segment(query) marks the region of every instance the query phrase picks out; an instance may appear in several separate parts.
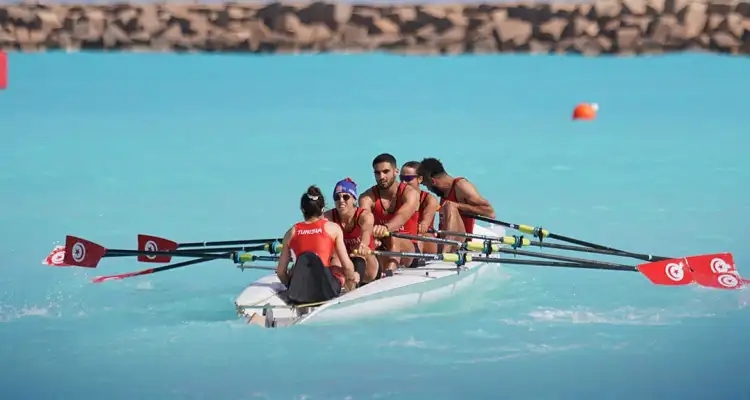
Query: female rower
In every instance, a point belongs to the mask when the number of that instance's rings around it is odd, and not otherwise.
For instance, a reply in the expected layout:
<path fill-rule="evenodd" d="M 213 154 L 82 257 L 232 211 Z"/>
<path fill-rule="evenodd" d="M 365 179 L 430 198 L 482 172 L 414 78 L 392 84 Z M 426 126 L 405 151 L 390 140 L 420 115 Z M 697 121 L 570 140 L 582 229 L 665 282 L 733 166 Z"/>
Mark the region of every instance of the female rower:
<path fill-rule="evenodd" d="M 344 242 L 350 255 L 357 251 L 358 255 L 351 257 L 356 272 L 361 276 L 361 286 L 380 277 L 381 272 L 377 257 L 371 253 L 376 247 L 372 232 L 374 224 L 374 218 L 371 212 L 356 205 L 357 195 L 357 184 L 349 178 L 347 178 L 338 182 L 334 188 L 333 195 L 336 207 L 323 215 L 328 219 L 339 225 L 343 232 Z"/>
<path fill-rule="evenodd" d="M 347 291 L 353 290 L 359 281 L 359 275 L 355 271 L 344 242 L 344 234 L 338 225 L 323 218 L 324 198 L 319 188 L 313 185 L 301 196 L 300 205 L 304 220 L 295 224 L 285 233 L 282 244 L 282 250 L 276 271 L 278 278 L 287 288 L 287 295 L 289 302 L 297 304 L 315 303 L 330 300 L 340 295 L 342 287 Z M 288 264 L 294 259 L 294 266 L 288 271 Z"/>

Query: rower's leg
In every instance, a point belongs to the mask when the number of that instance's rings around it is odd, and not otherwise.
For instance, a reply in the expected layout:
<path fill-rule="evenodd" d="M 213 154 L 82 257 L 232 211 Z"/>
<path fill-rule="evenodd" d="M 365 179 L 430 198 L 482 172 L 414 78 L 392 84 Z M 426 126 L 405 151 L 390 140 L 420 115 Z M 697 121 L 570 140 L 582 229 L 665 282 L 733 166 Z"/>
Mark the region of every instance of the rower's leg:
<path fill-rule="evenodd" d="M 430 254 L 434 254 L 438 252 L 438 246 L 436 243 L 419 241 L 418 244 L 419 248 L 422 253 Z"/>
<path fill-rule="evenodd" d="M 377 257 L 374 255 L 369 255 L 363 258 L 365 265 L 362 272 L 360 272 L 360 283 L 368 283 L 378 278 L 379 266 Z"/>
<path fill-rule="evenodd" d="M 412 241 L 407 239 L 399 238 L 392 238 L 393 244 L 393 251 L 398 252 L 404 252 L 413 253 L 419 250 Z M 399 266 L 410 266 L 414 258 L 400 257 L 398 263 Z"/>
<path fill-rule="evenodd" d="M 444 227 L 441 227 L 442 230 L 464 233 L 466 230 L 460 215 L 458 208 L 454 202 L 447 202 L 440 210 L 440 216 L 442 221 L 444 221 Z M 448 253 L 458 251 L 458 246 L 450 244 L 445 244 L 442 251 Z M 455 236 L 454 236 L 447 236 L 446 239 L 464 242 L 464 238 Z"/>
<path fill-rule="evenodd" d="M 400 259 L 399 257 L 385 256 L 378 256 L 378 260 L 382 268 L 383 272 L 387 274 L 396 270 L 398 266 Z M 399 238 L 388 237 L 382 239 L 382 248 L 388 251 L 398 251 L 398 242 Z"/>

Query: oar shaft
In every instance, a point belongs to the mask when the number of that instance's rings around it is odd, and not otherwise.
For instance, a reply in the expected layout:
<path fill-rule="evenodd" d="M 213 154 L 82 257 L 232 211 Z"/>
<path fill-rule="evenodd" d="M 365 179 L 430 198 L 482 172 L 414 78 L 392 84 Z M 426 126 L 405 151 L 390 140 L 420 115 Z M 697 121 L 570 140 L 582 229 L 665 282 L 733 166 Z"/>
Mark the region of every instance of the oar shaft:
<path fill-rule="evenodd" d="M 258 251 L 265 250 L 269 247 L 266 243 L 265 245 L 245 246 L 207 249 L 163 251 L 132 250 L 122 249 L 108 249 L 104 257 L 140 256 L 138 255 L 153 256 L 166 255 L 174 257 L 195 257 L 215 259 L 216 258 L 228 258 L 216 253 L 220 252 L 243 251 Z"/>
<path fill-rule="evenodd" d="M 547 267 L 573 268 L 582 269 L 611 270 L 617 271 L 638 272 L 637 268 L 633 266 L 621 265 L 605 265 L 594 263 L 580 263 L 562 262 L 550 261 L 524 260 L 504 258 L 498 258 L 478 257 L 471 256 L 471 261 L 485 262 L 515 265 L 542 266 Z"/>
<path fill-rule="evenodd" d="M 552 233 L 545 229 L 537 228 L 527 225 L 520 225 L 498 220 L 475 214 L 466 214 L 466 216 L 489 223 L 504 226 L 525 233 L 537 236 L 545 237 L 595 249 L 619 253 L 618 255 L 646 261 L 660 261 L 670 259 L 672 257 L 656 256 L 630 252 L 578 239 L 573 238 L 566 236 Z"/>
<path fill-rule="evenodd" d="M 578 258 L 549 254 L 545 254 L 521 250 L 497 248 L 495 251 L 501 253 L 518 255 L 559 261 L 563 261 L 579 263 L 595 264 L 596 265 L 613 267 L 617 268 L 624 267 L 630 267 L 626 265 L 599 261 L 589 260 Z"/>
<path fill-rule="evenodd" d="M 433 243 L 455 245 L 462 245 L 463 243 L 459 241 L 452 240 L 440 238 L 415 235 L 406 234 L 395 232 L 393 233 L 389 233 L 389 236 L 406 239 Z"/>
<path fill-rule="evenodd" d="M 607 263 L 590 260 L 563 257 L 563 258 L 573 262 L 548 261 L 536 260 L 523 260 L 508 258 L 495 258 L 465 254 L 464 262 L 479 262 L 536 266 L 542 266 L 568 268 L 591 269 L 621 271 L 638 272 L 637 268 L 633 266 Z M 458 253 L 437 253 L 439 254 L 383 251 L 373 251 L 374 254 L 387 256 L 429 259 L 437 261 L 456 262 L 462 259 Z"/>
<path fill-rule="evenodd" d="M 577 246 L 553 243 L 548 243 L 518 238 L 522 242 L 517 245 L 525 247 L 528 246 L 536 246 L 544 248 L 548 248 L 573 251 L 616 256 L 622 256 L 621 252 L 597 249 L 581 246 Z M 441 235 L 458 236 L 475 239 L 486 240 L 505 244 L 512 245 L 517 241 L 517 237 L 510 236 L 496 237 L 492 236 L 461 232 L 445 231 L 437 231 L 437 233 Z"/>
<path fill-rule="evenodd" d="M 195 242 L 182 243 L 178 244 L 178 248 L 201 247 L 226 246 L 259 244 L 270 243 L 276 241 L 281 241 L 283 238 L 268 238 L 266 239 L 255 239 L 241 240 L 219 241 Z"/>

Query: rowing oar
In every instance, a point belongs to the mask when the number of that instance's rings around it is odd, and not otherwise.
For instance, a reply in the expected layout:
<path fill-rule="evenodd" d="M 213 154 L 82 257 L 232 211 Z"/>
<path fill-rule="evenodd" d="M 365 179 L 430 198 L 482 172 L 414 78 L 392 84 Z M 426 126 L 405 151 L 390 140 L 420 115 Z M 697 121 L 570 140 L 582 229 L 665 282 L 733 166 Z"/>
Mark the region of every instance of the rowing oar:
<path fill-rule="evenodd" d="M 139 234 L 137 238 L 138 246 L 138 251 L 172 251 L 183 248 L 202 248 L 218 246 L 226 246 L 249 245 L 280 242 L 282 238 L 253 239 L 239 240 L 215 241 L 194 242 L 180 243 L 164 238 L 151 235 Z M 139 255 L 137 261 L 141 262 L 160 263 L 167 263 L 171 261 L 171 256 L 167 255 Z M 232 247 L 227 250 L 227 248 L 213 248 L 209 250 L 212 252 L 235 251 L 243 251 L 241 247 Z"/>
<path fill-rule="evenodd" d="M 208 257 L 172 264 L 160 267 L 146 269 L 139 271 L 114 275 L 96 277 L 91 281 L 94 283 L 100 283 L 111 280 L 119 280 L 127 278 L 151 274 L 197 264 L 218 259 L 232 259 L 238 266 L 241 270 L 252 269 L 275 270 L 275 268 L 256 266 L 248 266 L 244 265 L 245 262 L 260 261 L 277 261 L 280 256 L 262 256 L 249 253 L 245 254 L 241 254 L 237 252 L 229 252 L 221 254 L 214 254 Z"/>
<path fill-rule="evenodd" d="M 711 273 L 703 273 L 704 269 L 695 267 L 688 259 L 659 261 L 646 263 L 635 266 L 615 264 L 590 260 L 580 260 L 576 262 L 558 262 L 531 260 L 522 260 L 510 258 L 498 258 L 472 255 L 464 252 L 452 253 L 441 253 L 397 252 L 374 250 L 372 254 L 395 257 L 414 258 L 455 263 L 459 267 L 473 261 L 477 262 L 570 268 L 622 271 L 629 272 L 639 272 L 655 285 L 672 286 L 686 286 L 694 283 L 706 287 L 718 289 L 739 289 L 750 283 L 739 276 L 735 270 L 719 274 Z M 697 255 L 692 262 L 700 262 L 706 260 L 699 260 Z M 414 269 L 419 271 L 422 267 L 415 268 L 405 268 L 405 270 Z M 356 250 L 353 254 L 359 254 Z"/>
<path fill-rule="evenodd" d="M 140 250 L 108 249 L 98 244 L 88 240 L 68 235 L 65 244 L 66 251 L 63 259 L 63 263 L 69 266 L 78 266 L 82 267 L 95 268 L 102 258 L 109 257 L 113 254 L 120 256 L 126 255 L 141 256 L 156 256 L 185 257 L 207 259 L 226 258 L 225 256 L 228 252 L 247 251 L 263 251 L 276 252 L 281 245 L 268 243 L 251 246 L 242 246 L 207 249 L 163 251 L 164 250 Z M 218 253 L 220 251 L 224 253 Z"/>
<path fill-rule="evenodd" d="M 506 249 L 499 246 L 488 243 L 462 242 L 439 238 L 435 238 L 399 233 L 390 233 L 390 236 L 414 240 L 422 240 L 437 243 L 459 245 L 461 250 L 476 251 L 480 251 L 488 255 L 492 253 L 503 253 L 545 259 L 570 262 L 584 264 L 594 264 L 603 266 L 607 266 L 618 269 L 636 268 L 627 265 L 598 261 L 589 260 L 564 256 L 539 253 L 514 249 Z M 502 241 L 502 238 L 495 239 Z"/>
<path fill-rule="evenodd" d="M 530 234 L 539 239 L 542 243 L 545 237 L 595 249 L 617 253 L 616 255 L 647 261 L 661 261 L 670 259 L 673 257 L 657 256 L 630 252 L 570 237 L 553 233 L 541 227 L 535 227 L 528 225 L 510 223 L 490 218 L 476 214 L 466 213 L 465 216 L 490 223 L 507 227 L 525 233 Z"/>
<path fill-rule="evenodd" d="M 500 237 L 452 231 L 441 231 L 435 231 L 438 235 L 451 236 L 458 236 L 467 238 L 476 239 L 509 245 L 513 248 L 532 246 L 536 246 L 544 248 L 549 248 L 606 255 L 621 256 L 621 253 L 614 251 L 597 249 L 588 247 L 533 241 L 517 235 Z"/>

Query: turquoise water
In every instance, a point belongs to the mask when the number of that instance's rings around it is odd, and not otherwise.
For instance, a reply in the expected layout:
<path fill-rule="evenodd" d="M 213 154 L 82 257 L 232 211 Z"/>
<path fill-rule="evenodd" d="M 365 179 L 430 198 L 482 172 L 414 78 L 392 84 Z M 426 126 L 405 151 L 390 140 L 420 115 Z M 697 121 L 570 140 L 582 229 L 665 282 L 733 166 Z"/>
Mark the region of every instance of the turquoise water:
<path fill-rule="evenodd" d="M 260 272 L 235 270 L 231 263 L 219 261 L 121 281 L 91 284 L 92 277 L 147 268 L 129 259 L 107 259 L 95 270 L 45 267 L 39 261 L 69 233 L 114 248 L 134 248 L 138 232 L 187 241 L 277 236 L 298 219 L 298 197 L 309 184 L 320 184 L 327 194 L 338 179 L 351 175 L 364 187 L 373 183 L 369 161 L 380 152 L 392 152 L 400 162 L 436 155 L 453 175 L 470 177 L 505 221 L 543 225 L 555 232 L 634 251 L 676 255 L 732 251 L 740 271 L 749 276 L 746 235 L 750 212 L 747 115 L 748 59 L 698 55 L 626 59 L 524 56 L 432 58 L 376 55 L 263 57 L 174 55 L 11 54 L 10 88 L 0 93 L 0 205 L 0 238 L 4 252 L 0 267 L 0 382 L 5 398 L 216 399 L 324 399 L 673 398 L 750 397 L 741 379 L 747 367 L 747 329 L 750 324 L 747 292 L 657 287 L 638 274 L 509 266 L 496 269 L 473 290 L 439 303 L 351 323 L 268 330 L 247 326 L 235 317 L 232 300 Z M 570 122 L 572 106 L 583 100 L 600 103 L 599 119 L 589 123 Z"/>

